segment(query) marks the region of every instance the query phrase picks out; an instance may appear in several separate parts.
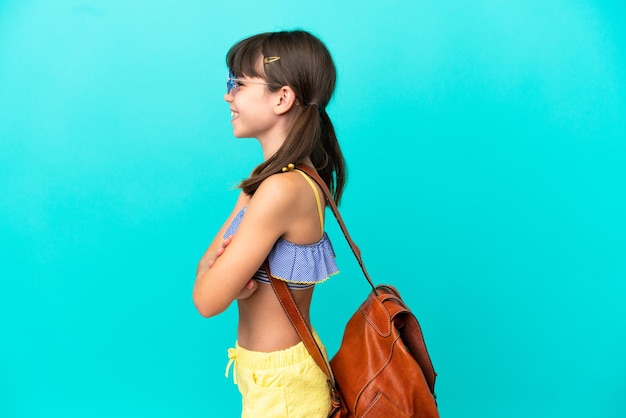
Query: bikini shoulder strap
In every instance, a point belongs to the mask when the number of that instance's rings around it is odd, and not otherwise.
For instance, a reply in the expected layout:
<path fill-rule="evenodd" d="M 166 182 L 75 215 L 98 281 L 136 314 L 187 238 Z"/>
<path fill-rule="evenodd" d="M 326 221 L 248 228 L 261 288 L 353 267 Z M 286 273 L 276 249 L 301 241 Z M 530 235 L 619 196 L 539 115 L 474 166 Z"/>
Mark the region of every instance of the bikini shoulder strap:
<path fill-rule="evenodd" d="M 317 187 L 307 174 L 297 168 L 295 171 L 299 172 L 307 181 L 311 187 L 314 193 L 317 205 L 322 235 L 324 234 L 324 218 L 323 216 L 324 206 L 322 206 L 321 199 Z"/>

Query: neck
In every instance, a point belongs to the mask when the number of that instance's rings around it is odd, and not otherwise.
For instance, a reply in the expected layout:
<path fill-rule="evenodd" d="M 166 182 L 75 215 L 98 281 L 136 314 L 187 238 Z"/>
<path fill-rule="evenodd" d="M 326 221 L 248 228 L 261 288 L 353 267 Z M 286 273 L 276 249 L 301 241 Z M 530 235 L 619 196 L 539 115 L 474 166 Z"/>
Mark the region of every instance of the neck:
<path fill-rule="evenodd" d="M 259 138 L 259 141 L 261 144 L 263 155 L 263 160 L 266 161 L 275 154 L 279 149 L 282 144 L 283 144 L 284 140 L 277 143 L 272 143 L 262 142 Z M 302 164 L 306 165 L 310 167 L 314 167 L 312 162 L 311 162 L 310 158 L 307 158 L 303 161 L 293 161 L 293 163 L 298 164 Z"/>
<path fill-rule="evenodd" d="M 274 155 L 280 148 L 286 140 L 288 131 L 287 127 L 283 126 L 278 128 L 257 137 L 262 149 L 264 161 L 265 161 Z"/>
<path fill-rule="evenodd" d="M 273 128 L 257 138 L 262 148 L 264 160 L 265 161 L 271 157 L 276 153 L 286 140 L 287 136 L 293 125 L 294 121 L 298 114 L 294 109 L 287 114 L 284 114 Z"/>
<path fill-rule="evenodd" d="M 271 157 L 277 152 L 284 142 L 284 139 L 280 140 L 281 141 L 276 140 L 274 141 L 270 140 L 266 140 L 259 138 L 259 142 L 260 142 L 263 154 L 263 160 L 266 161 Z"/>

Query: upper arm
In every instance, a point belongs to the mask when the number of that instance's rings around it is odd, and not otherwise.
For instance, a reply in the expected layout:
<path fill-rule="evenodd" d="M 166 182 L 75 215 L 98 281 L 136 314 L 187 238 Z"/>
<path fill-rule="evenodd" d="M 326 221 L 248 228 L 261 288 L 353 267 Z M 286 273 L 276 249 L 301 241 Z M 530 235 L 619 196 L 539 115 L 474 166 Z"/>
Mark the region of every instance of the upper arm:
<path fill-rule="evenodd" d="M 206 316 L 212 316 L 225 310 L 237 296 L 241 290 L 263 263 L 274 244 L 288 229 L 293 215 L 290 209 L 297 194 L 291 189 L 295 186 L 290 176 L 276 175 L 268 178 L 262 183 L 248 203 L 245 215 L 237 231 L 233 236 L 231 243 L 211 268 L 204 270 L 198 275 L 194 289 L 194 301 L 199 311 Z"/>
<path fill-rule="evenodd" d="M 222 244 L 224 235 L 228 227 L 232 222 L 235 217 L 240 210 L 247 205 L 251 198 L 243 192 L 240 192 L 238 199 L 231 213 L 214 237 L 198 263 L 196 274 L 197 274 L 206 267 L 207 260 L 214 260 L 216 252 Z"/>

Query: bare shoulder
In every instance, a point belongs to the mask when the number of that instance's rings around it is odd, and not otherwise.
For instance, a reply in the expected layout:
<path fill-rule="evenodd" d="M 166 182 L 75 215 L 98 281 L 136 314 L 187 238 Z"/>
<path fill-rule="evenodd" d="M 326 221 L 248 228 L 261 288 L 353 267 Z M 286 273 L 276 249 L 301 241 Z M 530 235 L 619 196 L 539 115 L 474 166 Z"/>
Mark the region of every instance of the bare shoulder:
<path fill-rule="evenodd" d="M 306 184 L 300 174 L 293 172 L 275 174 L 269 177 L 262 182 L 255 193 L 253 200 L 262 200 L 273 206 L 279 207 L 284 206 L 292 207 L 300 202 L 302 198 L 307 192 Z"/>

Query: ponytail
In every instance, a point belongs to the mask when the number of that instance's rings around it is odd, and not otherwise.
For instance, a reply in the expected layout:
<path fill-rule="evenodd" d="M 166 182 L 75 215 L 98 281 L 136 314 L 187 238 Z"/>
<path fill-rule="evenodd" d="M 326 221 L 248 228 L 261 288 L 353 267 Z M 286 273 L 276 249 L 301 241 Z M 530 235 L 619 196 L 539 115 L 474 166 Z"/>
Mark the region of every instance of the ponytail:
<path fill-rule="evenodd" d="M 333 195 L 334 200 L 338 204 L 342 196 L 346 177 L 345 161 L 339 145 L 333 125 L 329 117 L 324 108 L 320 108 L 319 112 L 321 132 L 322 133 L 319 144 L 318 152 L 314 152 L 311 156 L 312 161 L 320 176 L 325 182 Z"/>

